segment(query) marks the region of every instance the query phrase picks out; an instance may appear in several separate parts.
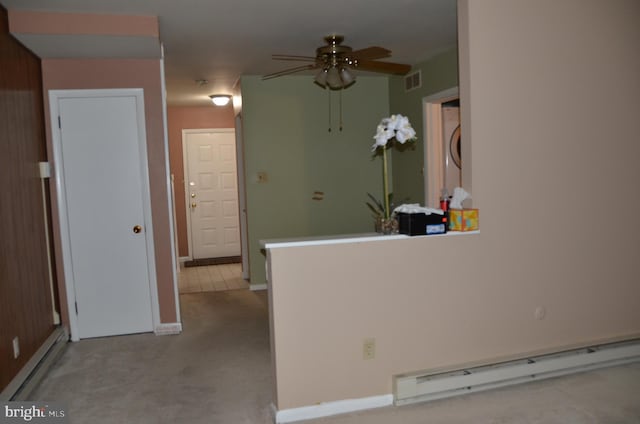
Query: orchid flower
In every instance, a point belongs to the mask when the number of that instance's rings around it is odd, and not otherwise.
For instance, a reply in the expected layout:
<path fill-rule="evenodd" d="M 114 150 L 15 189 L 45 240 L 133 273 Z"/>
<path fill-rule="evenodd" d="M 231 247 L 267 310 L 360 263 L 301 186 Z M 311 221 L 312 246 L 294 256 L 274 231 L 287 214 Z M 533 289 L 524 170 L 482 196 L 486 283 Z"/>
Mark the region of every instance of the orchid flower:
<path fill-rule="evenodd" d="M 407 117 L 397 114 L 381 120 L 376 129 L 376 133 L 373 137 L 375 141 L 372 147 L 372 152 L 376 152 L 379 147 L 382 147 L 383 169 L 383 189 L 384 195 L 382 211 L 384 219 L 389 219 L 391 214 L 390 211 L 390 196 L 388 186 L 388 175 L 386 150 L 390 140 L 394 138 L 398 142 L 402 144 L 408 141 L 414 141 L 416 138 L 416 132 L 412 127 Z"/>
<path fill-rule="evenodd" d="M 397 114 L 399 115 L 391 115 L 390 117 L 382 119 L 380 123 L 377 127 L 376 135 L 374 136 L 375 142 L 372 147 L 372 153 L 379 147 L 387 148 L 386 147 L 389 141 L 394 138 L 400 143 L 402 144 L 408 141 L 412 141 L 416 139 L 416 132 L 412 127 L 407 117 Z"/>

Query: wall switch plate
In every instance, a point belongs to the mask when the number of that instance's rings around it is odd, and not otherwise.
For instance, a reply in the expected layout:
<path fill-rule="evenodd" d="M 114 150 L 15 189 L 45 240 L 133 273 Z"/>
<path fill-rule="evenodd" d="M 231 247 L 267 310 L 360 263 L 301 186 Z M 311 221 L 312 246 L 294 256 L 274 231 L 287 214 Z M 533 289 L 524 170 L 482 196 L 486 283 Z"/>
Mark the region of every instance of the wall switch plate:
<path fill-rule="evenodd" d="M 41 178 L 50 178 L 51 176 L 51 170 L 50 163 L 48 162 L 39 162 L 40 179 Z"/>
<path fill-rule="evenodd" d="M 13 339 L 12 343 L 13 347 L 13 351 L 14 359 L 18 358 L 20 354 L 19 339 L 17 336 Z"/>
<path fill-rule="evenodd" d="M 367 360 L 376 358 L 375 357 L 375 339 L 373 338 L 368 338 L 364 340 L 363 345 L 363 359 Z"/>

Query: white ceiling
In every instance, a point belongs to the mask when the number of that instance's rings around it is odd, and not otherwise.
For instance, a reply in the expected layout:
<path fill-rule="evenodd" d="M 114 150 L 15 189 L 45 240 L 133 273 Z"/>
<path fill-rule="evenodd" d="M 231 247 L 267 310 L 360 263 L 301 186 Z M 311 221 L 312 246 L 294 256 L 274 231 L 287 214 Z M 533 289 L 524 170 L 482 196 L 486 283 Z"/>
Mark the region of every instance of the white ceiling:
<path fill-rule="evenodd" d="M 316 48 L 324 43 L 323 37 L 330 34 L 345 35 L 345 43 L 355 50 L 370 46 L 379 46 L 392 50 L 392 57 L 383 60 L 401 63 L 416 64 L 456 44 L 457 36 L 456 17 L 456 0 L 326 0 L 320 1 L 298 0 L 0 0 L 7 9 L 39 11 L 159 16 L 160 40 L 164 44 L 168 103 L 174 105 L 208 105 L 208 95 L 217 92 L 231 92 L 232 87 L 241 75 L 262 75 L 295 66 L 300 62 L 273 61 L 270 54 L 287 54 L 313 56 Z M 35 37 L 21 40 L 38 54 L 38 49 L 55 58 L 53 51 L 60 51 L 60 57 L 68 56 L 73 40 L 47 36 L 46 40 Z M 113 45 L 98 37 L 94 40 L 85 37 L 77 43 L 85 50 L 98 51 L 102 48 L 106 52 L 104 57 L 113 57 Z M 139 51 L 139 48 L 124 48 L 128 44 L 120 41 L 123 51 Z M 210 82 L 203 87 L 195 83 L 200 78 Z M 87 50 L 87 42 L 93 48 Z"/>

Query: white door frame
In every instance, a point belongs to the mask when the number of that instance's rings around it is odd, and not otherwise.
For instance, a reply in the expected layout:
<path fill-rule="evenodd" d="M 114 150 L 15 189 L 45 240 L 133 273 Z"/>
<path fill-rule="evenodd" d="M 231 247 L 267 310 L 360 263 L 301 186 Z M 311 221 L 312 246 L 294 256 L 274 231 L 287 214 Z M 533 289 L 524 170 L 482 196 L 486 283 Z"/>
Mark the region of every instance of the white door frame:
<path fill-rule="evenodd" d="M 164 55 L 164 46 L 161 42 L 160 78 L 161 79 L 162 101 L 163 127 L 163 140 L 165 152 L 165 167 L 167 175 L 167 191 L 169 194 L 167 197 L 168 209 L 170 216 L 170 230 L 173 272 L 172 279 L 174 294 L 176 313 L 176 324 L 181 322 L 181 316 L 180 301 L 178 283 L 178 273 L 180 269 L 177 236 L 177 227 L 175 210 L 174 177 L 171 173 L 169 151 L 168 123 L 166 93 L 166 85 Z M 157 335 L 161 327 L 155 326 L 155 320 L 154 326 Z M 181 333 L 181 324 L 180 323 L 179 327 Z"/>
<path fill-rule="evenodd" d="M 442 103 L 459 98 L 459 91 L 458 87 L 453 87 L 423 98 L 424 157 L 424 165 L 427 169 L 424 173 L 425 205 L 432 207 L 439 207 L 440 190 L 442 189 L 444 180 L 444 158 L 442 122 Z"/>
<path fill-rule="evenodd" d="M 244 168 L 244 142 L 242 128 L 242 115 L 240 112 L 235 118 L 236 146 L 237 172 L 240 227 L 242 269 L 243 279 L 249 280 L 250 276 L 249 269 L 249 248 L 247 228 L 247 210 L 246 187 Z"/>
<path fill-rule="evenodd" d="M 66 294 L 71 337 L 71 341 L 78 341 L 79 337 L 77 316 L 74 312 L 76 303 L 75 284 L 72 265 L 71 254 L 70 228 L 68 220 L 68 216 L 63 168 L 62 145 L 58 123 L 59 110 L 58 105 L 59 100 L 65 98 L 84 98 L 99 97 L 136 96 L 138 131 L 138 144 L 140 155 L 140 166 L 142 182 L 142 199 L 144 219 L 144 228 L 152 229 L 151 203 L 149 187 L 148 159 L 147 152 L 143 89 L 110 89 L 74 90 L 49 90 L 49 102 L 52 140 L 54 159 L 54 173 L 59 220 Z M 147 249 L 147 264 L 149 279 L 149 287 L 151 299 L 153 328 L 158 328 L 160 324 L 160 319 L 153 234 L 153 230 L 144 231 Z"/>
<path fill-rule="evenodd" d="M 191 221 L 190 206 L 188 168 L 188 162 L 186 136 L 189 134 L 216 133 L 235 134 L 235 128 L 210 128 L 208 129 L 182 129 L 182 136 L 183 168 L 183 174 L 185 197 L 186 226 L 188 242 L 188 253 L 187 260 L 193 260 L 193 244 L 191 232 Z M 238 159 L 236 156 L 236 174 L 238 174 Z M 239 231 L 242 232 L 242 222 L 240 219 L 239 226 L 240 224 Z M 240 188 L 238 184 L 238 195 L 239 197 Z"/>

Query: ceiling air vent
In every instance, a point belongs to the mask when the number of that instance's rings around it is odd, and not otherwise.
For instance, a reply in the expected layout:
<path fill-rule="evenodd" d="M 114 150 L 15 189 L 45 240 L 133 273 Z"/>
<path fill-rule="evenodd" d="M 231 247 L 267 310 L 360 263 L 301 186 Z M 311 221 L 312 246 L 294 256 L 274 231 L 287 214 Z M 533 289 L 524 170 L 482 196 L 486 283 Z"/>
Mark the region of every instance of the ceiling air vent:
<path fill-rule="evenodd" d="M 421 87 L 421 71 L 419 70 L 405 76 L 405 91 L 410 91 Z"/>

